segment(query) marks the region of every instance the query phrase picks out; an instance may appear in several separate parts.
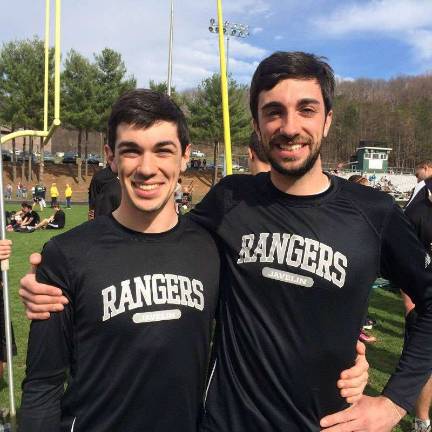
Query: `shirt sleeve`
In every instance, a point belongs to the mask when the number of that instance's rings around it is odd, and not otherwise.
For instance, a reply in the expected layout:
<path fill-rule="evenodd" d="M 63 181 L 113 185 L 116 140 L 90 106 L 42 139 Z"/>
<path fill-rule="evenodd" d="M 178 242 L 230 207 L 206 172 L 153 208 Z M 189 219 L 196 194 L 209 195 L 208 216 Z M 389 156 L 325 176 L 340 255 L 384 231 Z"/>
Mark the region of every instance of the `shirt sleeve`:
<path fill-rule="evenodd" d="M 381 248 L 381 275 L 403 288 L 416 305 L 418 318 L 413 326 L 408 339 L 404 346 L 402 354 L 395 372 L 390 378 L 383 392 L 391 400 L 408 411 L 412 412 L 417 398 L 422 388 L 432 373 L 432 270 L 431 259 L 416 234 L 412 226 L 399 207 L 395 203 L 383 228 Z"/>
<path fill-rule="evenodd" d="M 218 229 L 227 213 L 234 205 L 233 196 L 233 184 L 229 178 L 233 176 L 227 176 L 214 186 L 195 207 L 189 214 L 195 222 L 212 232 L 216 232 L 217 234 Z"/>
<path fill-rule="evenodd" d="M 20 432 L 59 432 L 61 417 L 61 399 L 63 395 L 67 371 L 72 362 L 72 337 L 73 333 L 72 320 L 72 304 L 70 279 L 67 273 L 67 262 L 53 239 L 44 248 L 42 255 L 42 263 L 39 267 L 36 276 L 38 281 L 56 286 L 61 288 L 70 301 L 63 312 L 52 313 L 50 319 L 41 321 L 32 321 L 29 337 L 26 367 L 26 375 L 22 385 L 23 394 L 20 415 Z"/>

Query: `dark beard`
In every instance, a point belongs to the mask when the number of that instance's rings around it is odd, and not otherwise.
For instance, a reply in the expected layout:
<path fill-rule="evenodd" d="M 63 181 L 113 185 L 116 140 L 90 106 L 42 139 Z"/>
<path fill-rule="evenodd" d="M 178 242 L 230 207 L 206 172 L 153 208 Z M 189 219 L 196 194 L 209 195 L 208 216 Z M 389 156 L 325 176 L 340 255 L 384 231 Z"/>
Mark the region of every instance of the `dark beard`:
<path fill-rule="evenodd" d="M 315 164 L 320 154 L 320 148 L 316 148 L 314 152 L 309 155 L 302 165 L 296 168 L 290 169 L 285 168 L 274 161 L 270 154 L 267 155 L 270 163 L 273 169 L 279 173 L 287 176 L 299 178 L 306 174 L 306 173 L 310 171 Z"/>

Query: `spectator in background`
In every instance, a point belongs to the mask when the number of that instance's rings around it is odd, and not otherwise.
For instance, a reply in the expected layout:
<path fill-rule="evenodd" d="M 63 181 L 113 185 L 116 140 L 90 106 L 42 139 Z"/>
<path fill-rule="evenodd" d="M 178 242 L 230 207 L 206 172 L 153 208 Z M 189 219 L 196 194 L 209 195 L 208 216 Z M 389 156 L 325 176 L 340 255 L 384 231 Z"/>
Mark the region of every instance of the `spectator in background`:
<path fill-rule="evenodd" d="M 7 200 L 11 200 L 12 198 L 12 193 L 13 189 L 11 184 L 9 182 L 6 187 L 5 196 Z"/>
<path fill-rule="evenodd" d="M 21 198 L 22 196 L 22 184 L 23 183 L 19 182 L 16 189 L 16 198 Z"/>
<path fill-rule="evenodd" d="M 370 186 L 368 179 L 360 175 L 359 175 L 356 174 L 349 177 L 348 180 L 349 181 L 360 184 L 366 186 Z"/>
<path fill-rule="evenodd" d="M 57 201 L 59 196 L 59 193 L 56 183 L 52 183 L 50 190 L 51 206 L 51 208 L 53 208 L 57 205 Z"/>
<path fill-rule="evenodd" d="M 248 153 L 248 164 L 249 170 L 252 175 L 255 175 L 261 172 L 266 172 L 270 171 L 270 165 L 268 159 L 256 133 L 257 132 L 252 132 L 249 142 Z"/>
<path fill-rule="evenodd" d="M 71 204 L 72 190 L 71 186 L 68 184 L 66 184 L 65 194 L 66 204 L 66 208 L 69 209 L 71 208 Z"/>
<path fill-rule="evenodd" d="M 203 159 L 202 162 L 202 166 L 203 170 L 206 170 L 207 164 L 207 163 L 206 159 Z"/>
<path fill-rule="evenodd" d="M 27 204 L 29 204 L 25 201 L 21 203 L 21 208 L 19 211 L 13 212 L 11 214 L 11 219 L 10 223 L 7 227 L 8 230 L 11 230 L 15 228 L 15 226 L 19 226 L 21 224 L 22 220 L 25 215 L 27 211 Z"/>
<path fill-rule="evenodd" d="M 14 231 L 21 232 L 27 232 L 31 231 L 33 227 L 39 223 L 40 219 L 38 213 L 34 211 L 32 205 L 31 205 L 27 203 L 23 205 L 24 209 L 24 213 L 25 212 L 23 216 L 20 224 L 14 227 Z"/>
<path fill-rule="evenodd" d="M 27 187 L 26 185 L 22 185 L 21 191 L 22 197 L 23 198 L 27 199 L 27 194 L 28 192 Z"/>
<path fill-rule="evenodd" d="M 114 163 L 108 165 L 103 169 L 95 174 L 92 179 L 89 188 L 89 208 L 88 219 L 90 220 L 102 215 L 106 215 L 110 214 L 119 207 L 121 198 L 121 189 L 119 180 L 117 176 L 117 169 Z"/>
<path fill-rule="evenodd" d="M 44 211 L 43 210 L 46 206 L 45 196 L 46 192 L 46 188 L 41 184 L 37 184 L 34 189 L 34 197 L 33 199 L 34 203 L 33 208 L 37 203 L 40 207 L 40 211 Z"/>
<path fill-rule="evenodd" d="M 43 220 L 33 227 L 29 227 L 29 230 L 32 231 L 39 229 L 60 229 L 64 228 L 65 224 L 65 214 L 63 210 L 62 211 L 58 203 L 54 205 L 54 212 L 52 216 Z"/>

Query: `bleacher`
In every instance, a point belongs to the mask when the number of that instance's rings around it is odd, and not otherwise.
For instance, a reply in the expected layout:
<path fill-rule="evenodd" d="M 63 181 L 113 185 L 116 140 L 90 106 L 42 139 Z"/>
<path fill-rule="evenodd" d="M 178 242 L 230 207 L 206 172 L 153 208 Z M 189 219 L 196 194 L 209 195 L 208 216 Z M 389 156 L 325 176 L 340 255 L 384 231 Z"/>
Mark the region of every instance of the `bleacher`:
<path fill-rule="evenodd" d="M 376 177 L 375 182 L 376 183 L 380 182 L 381 178 L 384 177 L 392 183 L 396 187 L 399 192 L 404 193 L 409 193 L 415 186 L 417 182 L 416 177 L 412 174 L 394 174 L 380 173 L 376 173 L 375 176 Z M 341 172 L 338 176 L 348 179 L 351 175 L 356 174 L 360 175 L 360 172 L 353 172 Z M 367 179 L 372 175 L 371 173 L 367 174 L 362 173 Z"/>

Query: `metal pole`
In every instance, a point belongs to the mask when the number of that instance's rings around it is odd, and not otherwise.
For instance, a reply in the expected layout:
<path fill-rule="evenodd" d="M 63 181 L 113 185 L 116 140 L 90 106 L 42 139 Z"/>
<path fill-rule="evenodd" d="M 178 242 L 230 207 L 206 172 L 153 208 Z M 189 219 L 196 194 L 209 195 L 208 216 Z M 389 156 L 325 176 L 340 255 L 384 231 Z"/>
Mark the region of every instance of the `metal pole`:
<path fill-rule="evenodd" d="M 171 11 L 170 20 L 169 41 L 169 52 L 168 71 L 168 75 L 167 92 L 168 96 L 171 96 L 172 74 L 172 61 L 173 39 L 173 31 L 174 9 L 174 0 L 171 0 Z"/>
<path fill-rule="evenodd" d="M 231 176 L 232 172 L 232 162 L 231 147 L 230 124 L 229 112 L 228 95 L 227 75 L 226 64 L 225 51 L 223 27 L 224 27 L 223 21 L 222 6 L 221 0 L 217 0 L 218 21 L 219 33 L 220 66 L 221 72 L 221 86 L 222 102 L 223 120 L 224 130 L 225 152 L 226 174 Z"/>
<path fill-rule="evenodd" d="M 56 0 L 55 5 L 55 54 L 54 87 L 54 121 L 60 119 L 60 65 L 61 61 L 60 44 L 60 30 L 61 8 L 61 0 Z"/>
<path fill-rule="evenodd" d="M 44 131 L 48 131 L 48 95 L 49 73 L 49 47 L 50 25 L 50 0 L 46 0 L 45 4 L 46 8 L 45 19 L 45 63 L 44 68 L 45 66 L 44 73 Z"/>
<path fill-rule="evenodd" d="M 16 413 L 14 395 L 13 365 L 12 348 L 12 337 L 10 313 L 9 288 L 8 283 L 8 278 L 9 260 L 1 260 L 0 265 L 2 275 L 3 291 L 5 325 L 6 344 L 7 364 L 8 380 L 8 384 L 10 407 L 10 413 L 11 425 L 14 431 L 15 429 L 15 421 Z M 2 240 L 6 239 L 5 220 L 3 177 L 3 164 L 2 157 L 0 157 L 0 236 Z"/>
<path fill-rule="evenodd" d="M 226 70 L 227 78 L 229 78 L 229 45 L 230 37 L 228 31 L 227 34 L 227 45 L 226 62 Z"/>

